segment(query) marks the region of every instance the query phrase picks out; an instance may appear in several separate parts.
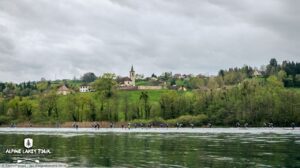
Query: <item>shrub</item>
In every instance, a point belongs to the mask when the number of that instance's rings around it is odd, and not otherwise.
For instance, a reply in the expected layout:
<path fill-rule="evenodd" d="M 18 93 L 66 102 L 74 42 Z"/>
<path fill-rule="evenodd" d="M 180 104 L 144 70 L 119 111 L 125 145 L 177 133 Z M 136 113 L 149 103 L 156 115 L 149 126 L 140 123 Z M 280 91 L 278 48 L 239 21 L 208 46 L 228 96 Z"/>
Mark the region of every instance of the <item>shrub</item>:
<path fill-rule="evenodd" d="M 206 116 L 207 115 L 201 114 L 196 116 L 188 115 L 180 116 L 180 117 L 176 119 L 178 123 L 183 124 L 185 126 L 189 126 L 190 124 L 194 124 L 196 126 L 201 126 L 207 123 L 208 119 L 208 117 Z"/>
<path fill-rule="evenodd" d="M 0 125 L 4 124 L 8 124 L 9 122 L 9 117 L 5 116 L 0 116 Z"/>

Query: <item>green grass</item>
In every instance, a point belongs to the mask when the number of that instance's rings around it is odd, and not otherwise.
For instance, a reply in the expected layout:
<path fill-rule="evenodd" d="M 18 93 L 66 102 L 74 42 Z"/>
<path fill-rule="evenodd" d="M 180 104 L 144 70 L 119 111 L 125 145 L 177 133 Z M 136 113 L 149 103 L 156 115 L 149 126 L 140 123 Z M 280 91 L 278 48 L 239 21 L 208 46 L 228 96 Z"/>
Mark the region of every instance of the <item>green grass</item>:
<path fill-rule="evenodd" d="M 144 86 L 149 85 L 149 82 L 147 81 L 136 81 L 136 85 L 139 86 Z"/>
<path fill-rule="evenodd" d="M 158 102 L 160 98 L 161 94 L 169 92 L 169 90 L 146 90 L 144 91 L 140 90 L 137 90 L 133 91 L 119 91 L 118 94 L 119 96 L 123 97 L 127 95 L 129 98 L 130 102 L 137 101 L 138 101 L 141 94 L 141 92 L 147 92 L 149 97 L 149 101 L 152 102 Z"/>

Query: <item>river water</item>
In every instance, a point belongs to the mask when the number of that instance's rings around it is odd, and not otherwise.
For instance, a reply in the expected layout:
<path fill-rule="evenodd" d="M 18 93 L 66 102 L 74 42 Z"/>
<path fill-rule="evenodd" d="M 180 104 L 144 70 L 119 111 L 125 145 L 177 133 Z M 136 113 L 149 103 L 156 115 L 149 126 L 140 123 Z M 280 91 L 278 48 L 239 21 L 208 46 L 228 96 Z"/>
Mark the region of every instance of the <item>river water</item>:
<path fill-rule="evenodd" d="M 4 164 L 11 163 L 15 163 L 19 160 L 37 160 L 40 162 L 33 164 L 56 163 L 63 163 L 69 166 L 84 167 L 193 167 L 197 168 L 202 167 L 300 167 L 300 127 L 294 130 L 286 128 L 251 128 L 247 129 L 237 128 L 184 128 L 178 129 L 174 128 L 128 129 L 112 129 L 102 128 L 98 130 L 86 128 L 73 129 L 63 128 L 56 129 L 46 128 L 0 128 L 0 163 Z M 33 146 L 28 149 L 48 149 L 52 153 L 44 154 L 29 154 L 7 153 L 8 149 L 24 149 L 24 138 L 31 138 L 33 141 Z"/>

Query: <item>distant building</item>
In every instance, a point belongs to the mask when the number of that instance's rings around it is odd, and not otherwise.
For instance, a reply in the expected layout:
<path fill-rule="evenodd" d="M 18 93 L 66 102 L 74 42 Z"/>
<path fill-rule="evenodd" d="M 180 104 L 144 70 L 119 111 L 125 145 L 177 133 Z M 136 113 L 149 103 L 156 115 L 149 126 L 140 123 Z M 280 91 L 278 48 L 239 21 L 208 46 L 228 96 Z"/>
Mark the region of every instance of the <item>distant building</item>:
<path fill-rule="evenodd" d="M 182 75 L 178 73 L 176 75 L 175 73 L 173 77 L 176 79 L 181 79 L 182 77 Z"/>
<path fill-rule="evenodd" d="M 57 93 L 58 94 L 62 95 L 66 95 L 72 92 L 71 91 L 71 90 L 64 85 L 62 85 L 62 86 L 58 88 Z"/>
<path fill-rule="evenodd" d="M 253 73 L 253 76 L 256 77 L 262 76 L 262 73 L 256 69 L 255 69 Z"/>
<path fill-rule="evenodd" d="M 172 85 L 172 87 L 171 85 L 169 89 L 174 90 L 183 91 L 187 91 L 187 88 L 183 86 Z"/>
<path fill-rule="evenodd" d="M 135 81 L 136 77 L 135 72 L 133 68 L 133 66 L 132 66 L 130 71 L 129 72 L 129 77 L 119 77 L 117 80 L 117 81 L 121 87 L 134 86 L 135 86 Z"/>
<path fill-rule="evenodd" d="M 83 93 L 86 92 L 91 92 L 92 90 L 90 85 L 86 84 L 83 84 L 81 85 L 79 90 L 81 90 L 79 91 Z"/>
<path fill-rule="evenodd" d="M 157 77 L 151 77 L 150 80 L 155 81 L 159 80 L 158 79 Z"/>
<path fill-rule="evenodd" d="M 183 86 L 180 86 L 178 89 L 178 91 L 187 91 L 187 88 Z"/>
<path fill-rule="evenodd" d="M 134 70 L 132 65 L 130 72 L 129 70 L 129 77 L 119 77 L 117 78 L 117 82 L 119 85 L 118 89 L 121 90 L 159 90 L 164 88 L 164 85 L 154 86 L 136 86 L 135 81 L 137 76 Z M 157 81 L 156 75 L 155 77 L 153 73 L 152 78 L 155 78 Z"/>
<path fill-rule="evenodd" d="M 135 77 L 136 79 L 134 68 L 133 70 L 133 66 L 132 66 L 130 71 L 129 74 L 130 72 L 131 85 L 134 86 L 135 86 Z"/>
<path fill-rule="evenodd" d="M 117 83 L 118 82 L 120 86 L 134 86 L 132 84 L 132 80 L 128 77 L 121 77 L 117 79 Z"/>

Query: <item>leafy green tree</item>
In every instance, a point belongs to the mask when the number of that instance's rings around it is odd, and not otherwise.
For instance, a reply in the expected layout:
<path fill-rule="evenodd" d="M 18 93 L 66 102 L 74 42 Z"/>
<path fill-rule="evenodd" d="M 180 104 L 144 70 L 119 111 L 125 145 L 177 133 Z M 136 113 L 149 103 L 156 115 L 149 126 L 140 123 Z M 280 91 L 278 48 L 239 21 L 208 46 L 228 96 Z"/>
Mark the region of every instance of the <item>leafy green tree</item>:
<path fill-rule="evenodd" d="M 98 79 L 93 83 L 93 88 L 105 97 L 108 98 L 112 97 L 115 91 L 117 83 L 116 84 L 115 77 L 116 77 L 115 74 L 107 73 L 106 73 Z"/>
<path fill-rule="evenodd" d="M 218 73 L 218 75 L 222 77 L 222 78 L 224 81 L 225 71 L 221 69 Z"/>
<path fill-rule="evenodd" d="M 161 110 L 161 117 L 164 119 L 171 119 L 176 118 L 175 111 L 175 103 L 178 96 L 176 92 L 172 91 L 162 94 L 159 101 Z"/>
<path fill-rule="evenodd" d="M 277 60 L 274 58 L 273 57 L 270 61 L 269 65 L 273 67 L 277 67 Z"/>
<path fill-rule="evenodd" d="M 87 72 L 89 73 L 85 73 L 81 78 L 81 79 L 84 83 L 88 83 L 93 82 L 97 79 L 96 75 L 92 72 Z"/>
<path fill-rule="evenodd" d="M 51 83 L 47 81 L 42 81 L 37 83 L 37 88 L 41 93 L 45 91 L 50 88 Z"/>
<path fill-rule="evenodd" d="M 123 103 L 124 101 L 124 106 L 123 106 L 124 108 L 123 112 L 124 110 L 124 120 L 127 121 L 129 120 L 129 109 L 130 111 L 129 107 L 130 109 L 129 105 L 130 107 L 129 102 L 129 97 L 127 93 L 124 95 Z"/>
<path fill-rule="evenodd" d="M 23 99 L 20 103 L 20 110 L 23 115 L 30 121 L 31 121 L 33 112 L 33 106 L 31 102 L 27 99 Z"/>
<path fill-rule="evenodd" d="M 274 58 L 273 57 L 270 61 L 269 65 L 267 65 L 266 74 L 267 76 L 276 75 L 278 73 L 278 69 L 277 60 Z"/>
<path fill-rule="evenodd" d="M 300 87 L 300 74 L 296 74 L 294 78 L 294 84 L 296 87 Z"/>
<path fill-rule="evenodd" d="M 267 82 L 270 86 L 275 87 L 283 87 L 283 82 L 280 80 L 275 76 L 271 76 L 267 78 Z"/>
<path fill-rule="evenodd" d="M 278 78 L 280 81 L 284 81 L 285 78 L 287 78 L 287 74 L 284 70 L 280 70 L 278 73 Z"/>
<path fill-rule="evenodd" d="M 50 117 L 54 116 L 57 119 L 59 116 L 58 105 L 58 96 L 54 91 L 40 96 L 39 106 L 40 110 L 44 116 Z"/>
<path fill-rule="evenodd" d="M 168 81 L 169 80 L 172 78 L 172 72 L 166 72 L 162 73 L 162 74 L 159 78 L 164 81 Z"/>
<path fill-rule="evenodd" d="M 66 110 L 69 115 L 71 119 L 71 120 L 76 122 L 80 120 L 80 113 L 79 111 L 80 107 L 78 98 L 73 94 L 69 94 L 68 96 L 67 94 L 66 109 Z"/>
<path fill-rule="evenodd" d="M 205 86 L 205 80 L 202 78 L 197 77 L 193 77 L 190 79 L 191 89 L 200 89 L 200 88 Z"/>
<path fill-rule="evenodd" d="M 211 89 L 215 89 L 219 87 L 219 86 L 218 82 L 217 82 L 215 77 L 210 77 L 207 84 L 207 87 Z"/>
<path fill-rule="evenodd" d="M 87 121 L 96 121 L 97 119 L 97 108 L 95 103 L 91 97 L 87 97 L 84 103 L 85 107 L 84 111 L 83 111 L 86 116 L 85 119 L 86 117 Z"/>
<path fill-rule="evenodd" d="M 18 119 L 20 115 L 19 116 L 20 112 L 20 99 L 19 97 L 15 97 L 8 102 L 8 107 L 7 114 L 12 120 L 16 120 Z"/>
<path fill-rule="evenodd" d="M 139 100 L 141 100 L 143 103 L 143 110 L 145 114 L 145 116 L 144 114 L 145 119 L 149 119 L 150 118 L 151 106 L 149 103 L 149 96 L 147 92 L 141 92 L 141 94 Z"/>

